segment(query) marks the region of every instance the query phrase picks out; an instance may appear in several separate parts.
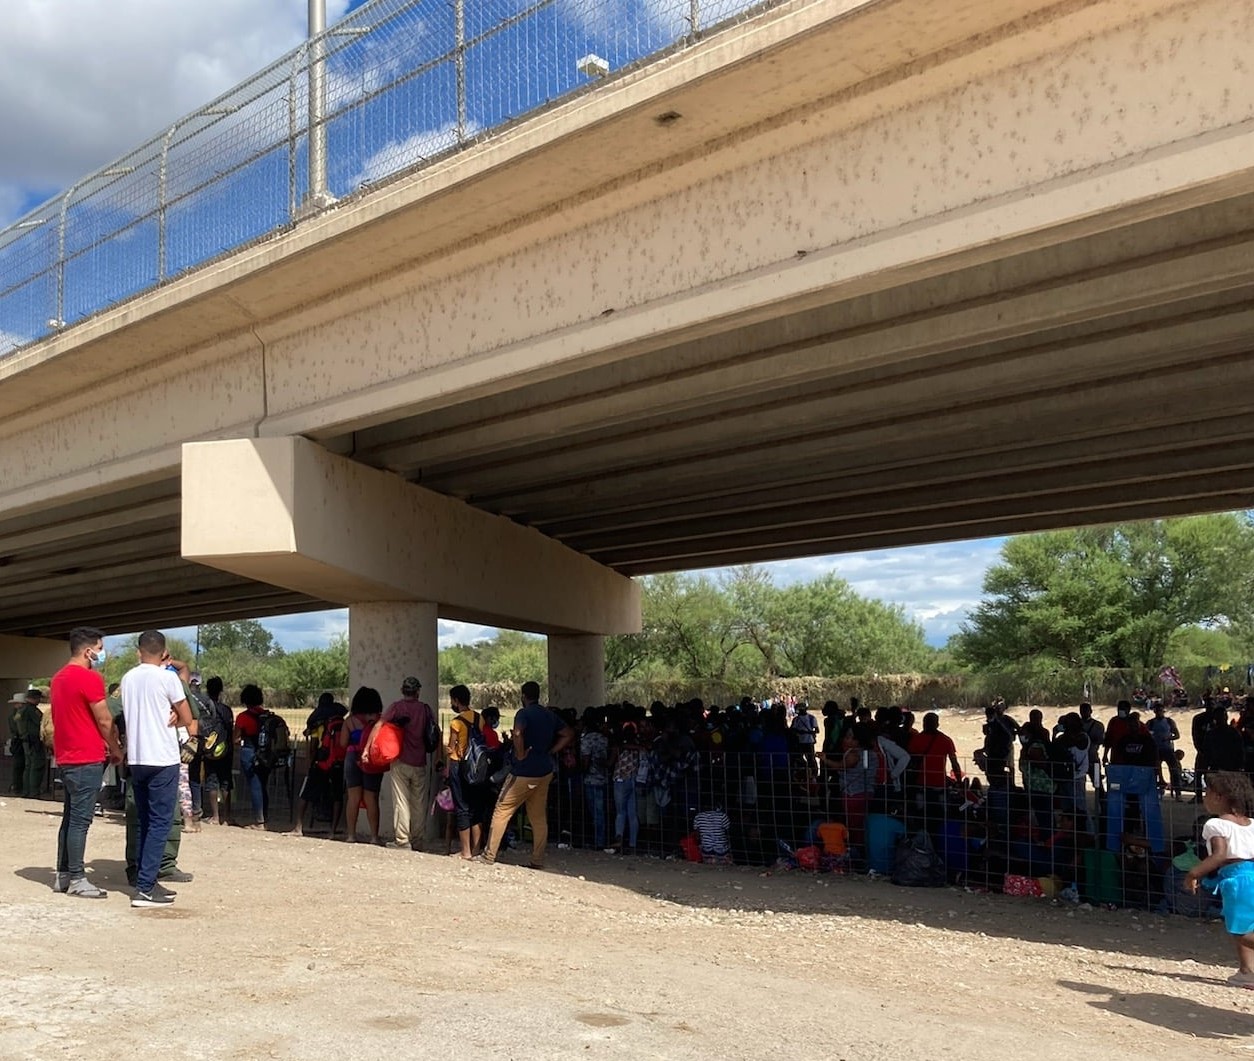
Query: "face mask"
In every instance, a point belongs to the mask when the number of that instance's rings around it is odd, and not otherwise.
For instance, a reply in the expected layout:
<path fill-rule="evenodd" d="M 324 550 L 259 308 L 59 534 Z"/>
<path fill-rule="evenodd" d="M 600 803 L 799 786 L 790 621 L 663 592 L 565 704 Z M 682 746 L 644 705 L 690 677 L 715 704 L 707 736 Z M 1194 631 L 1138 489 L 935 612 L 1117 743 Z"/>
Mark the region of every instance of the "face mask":
<path fill-rule="evenodd" d="M 103 667 L 108 653 L 103 648 L 99 650 L 92 650 L 88 655 L 89 660 L 94 666 Z"/>

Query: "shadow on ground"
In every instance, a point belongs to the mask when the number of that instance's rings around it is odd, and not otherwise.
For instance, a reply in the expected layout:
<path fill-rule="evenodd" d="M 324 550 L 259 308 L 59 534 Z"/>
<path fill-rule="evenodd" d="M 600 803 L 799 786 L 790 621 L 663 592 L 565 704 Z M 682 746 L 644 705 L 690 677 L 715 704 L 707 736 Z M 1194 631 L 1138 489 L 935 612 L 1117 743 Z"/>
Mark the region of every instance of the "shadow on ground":
<path fill-rule="evenodd" d="M 1155 993 L 1130 993 L 1101 985 L 1059 980 L 1059 986 L 1094 997 L 1087 1002 L 1092 1008 L 1118 1014 L 1151 1025 L 1174 1031 L 1184 1031 L 1198 1039 L 1221 1040 L 1247 1039 L 1254 1029 L 1254 1018 L 1246 1014 L 1181 998 Z M 1245 989 L 1231 988 L 1234 993 Z"/>

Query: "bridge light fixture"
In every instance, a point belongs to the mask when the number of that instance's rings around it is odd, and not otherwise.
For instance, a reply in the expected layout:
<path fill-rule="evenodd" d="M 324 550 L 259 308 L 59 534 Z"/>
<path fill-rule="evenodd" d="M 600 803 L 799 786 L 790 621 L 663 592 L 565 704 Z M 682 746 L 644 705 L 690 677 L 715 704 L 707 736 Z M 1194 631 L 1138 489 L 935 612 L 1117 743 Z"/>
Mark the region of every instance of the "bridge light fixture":
<path fill-rule="evenodd" d="M 578 60 L 576 66 L 577 70 L 586 77 L 599 79 L 608 76 L 611 67 L 607 60 L 593 53 L 589 53 Z"/>

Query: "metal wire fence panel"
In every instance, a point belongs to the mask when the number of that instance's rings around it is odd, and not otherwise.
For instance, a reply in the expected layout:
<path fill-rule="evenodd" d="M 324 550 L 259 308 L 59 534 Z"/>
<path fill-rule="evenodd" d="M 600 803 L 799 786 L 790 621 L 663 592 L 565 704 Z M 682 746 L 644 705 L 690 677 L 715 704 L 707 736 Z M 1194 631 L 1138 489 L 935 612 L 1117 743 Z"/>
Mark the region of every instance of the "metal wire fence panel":
<path fill-rule="evenodd" d="M 375 0 L 198 111 L 180 118 L 148 142 L 77 182 L 0 233 L 0 357 L 283 228 L 346 197 L 474 142 L 591 84 L 695 39 L 719 25 L 770 6 L 734 0 Z"/>

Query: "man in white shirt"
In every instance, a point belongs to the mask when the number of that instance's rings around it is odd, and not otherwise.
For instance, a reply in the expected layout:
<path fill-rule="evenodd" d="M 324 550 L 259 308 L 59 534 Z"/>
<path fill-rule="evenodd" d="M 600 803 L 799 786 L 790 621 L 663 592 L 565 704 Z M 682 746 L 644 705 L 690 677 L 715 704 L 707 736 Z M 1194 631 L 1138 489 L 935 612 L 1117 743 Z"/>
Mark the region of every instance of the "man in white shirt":
<path fill-rule="evenodd" d="M 173 902 L 173 894 L 157 885 L 162 853 L 175 814 L 178 796 L 180 749 L 176 725 L 184 728 L 191 737 L 197 734 L 196 722 L 185 697 L 183 683 L 188 677 L 186 664 L 171 659 L 162 632 L 151 629 L 140 635 L 138 642 L 139 664 L 122 677 L 120 688 L 127 738 L 126 752 L 135 799 L 139 830 L 139 858 L 136 892 L 130 905 L 141 908 L 166 906 Z"/>

